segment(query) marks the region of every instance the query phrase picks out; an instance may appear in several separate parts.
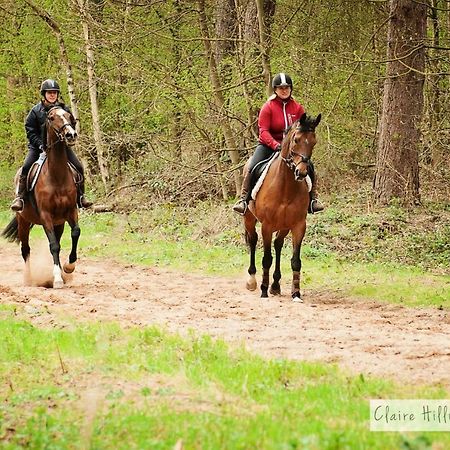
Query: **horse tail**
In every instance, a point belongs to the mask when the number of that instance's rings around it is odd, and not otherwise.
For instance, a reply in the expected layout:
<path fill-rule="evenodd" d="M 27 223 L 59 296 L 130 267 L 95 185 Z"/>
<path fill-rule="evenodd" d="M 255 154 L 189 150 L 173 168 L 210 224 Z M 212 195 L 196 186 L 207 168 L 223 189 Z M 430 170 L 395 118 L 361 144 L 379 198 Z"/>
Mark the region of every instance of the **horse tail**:
<path fill-rule="evenodd" d="M 10 242 L 19 242 L 18 233 L 18 222 L 16 217 L 14 217 L 2 232 L 1 236 L 8 240 Z"/>

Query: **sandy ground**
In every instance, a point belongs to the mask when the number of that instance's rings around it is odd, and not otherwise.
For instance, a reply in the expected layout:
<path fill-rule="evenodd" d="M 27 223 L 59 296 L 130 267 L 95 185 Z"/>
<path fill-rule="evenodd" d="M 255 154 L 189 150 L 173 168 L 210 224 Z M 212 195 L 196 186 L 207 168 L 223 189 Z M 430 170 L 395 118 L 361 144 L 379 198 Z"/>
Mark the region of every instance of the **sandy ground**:
<path fill-rule="evenodd" d="M 293 303 L 290 298 L 289 275 L 285 273 L 282 296 L 259 299 L 259 290 L 252 293 L 245 290 L 245 276 L 236 279 L 184 273 L 153 267 L 149 268 L 85 259 L 79 260 L 75 273 L 62 289 L 52 289 L 36 286 L 24 286 L 24 268 L 17 245 L 0 243 L 0 303 L 22 305 L 25 314 L 35 325 L 60 327 L 77 320 L 117 321 L 126 326 L 162 325 L 171 331 L 183 333 L 191 329 L 233 342 L 244 343 L 248 349 L 268 357 L 283 357 L 299 360 L 335 362 L 352 373 L 390 377 L 399 381 L 416 384 L 439 383 L 450 389 L 450 310 L 408 308 L 371 301 L 359 301 L 340 297 L 330 292 L 304 291 L 304 304 Z M 42 285 L 52 271 L 46 243 L 41 249 L 32 248 L 32 282 Z"/>

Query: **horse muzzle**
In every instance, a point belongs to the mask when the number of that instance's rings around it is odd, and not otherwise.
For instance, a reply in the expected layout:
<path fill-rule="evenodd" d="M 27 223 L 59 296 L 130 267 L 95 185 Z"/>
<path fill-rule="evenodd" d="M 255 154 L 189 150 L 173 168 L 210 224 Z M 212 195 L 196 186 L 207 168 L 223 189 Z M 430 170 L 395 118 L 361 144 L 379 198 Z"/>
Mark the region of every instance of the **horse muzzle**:
<path fill-rule="evenodd" d="M 296 181 L 302 181 L 306 178 L 307 174 L 307 172 L 302 172 L 297 168 L 295 168 L 294 171 L 294 177 Z"/>
<path fill-rule="evenodd" d="M 64 133 L 64 139 L 66 143 L 68 146 L 72 146 L 75 145 L 76 142 L 78 137 L 77 133 L 73 130 L 70 130 L 66 129 Z"/>

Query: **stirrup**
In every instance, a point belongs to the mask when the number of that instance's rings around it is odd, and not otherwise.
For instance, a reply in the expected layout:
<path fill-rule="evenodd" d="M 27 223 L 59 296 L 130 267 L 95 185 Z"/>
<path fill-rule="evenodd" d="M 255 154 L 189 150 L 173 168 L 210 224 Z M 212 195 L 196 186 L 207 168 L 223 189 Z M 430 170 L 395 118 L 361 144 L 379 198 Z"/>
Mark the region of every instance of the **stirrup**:
<path fill-rule="evenodd" d="M 248 208 L 248 203 L 244 200 L 241 199 L 236 203 L 233 206 L 233 211 L 243 216 L 246 212 Z M 242 209 L 242 205 L 243 207 L 243 212 Z"/>
<path fill-rule="evenodd" d="M 88 201 L 84 195 L 81 195 L 78 202 L 78 206 L 81 208 L 88 208 L 92 206 L 93 204 L 93 202 Z"/>
<path fill-rule="evenodd" d="M 310 203 L 308 212 L 312 214 L 314 214 L 320 212 L 324 210 L 324 206 L 321 204 L 317 198 L 313 198 Z M 315 204 L 316 204 L 320 205 L 318 209 L 315 209 Z"/>
<path fill-rule="evenodd" d="M 16 197 L 11 205 L 11 209 L 16 212 L 20 212 L 23 210 L 24 206 L 24 200 L 20 197 Z"/>

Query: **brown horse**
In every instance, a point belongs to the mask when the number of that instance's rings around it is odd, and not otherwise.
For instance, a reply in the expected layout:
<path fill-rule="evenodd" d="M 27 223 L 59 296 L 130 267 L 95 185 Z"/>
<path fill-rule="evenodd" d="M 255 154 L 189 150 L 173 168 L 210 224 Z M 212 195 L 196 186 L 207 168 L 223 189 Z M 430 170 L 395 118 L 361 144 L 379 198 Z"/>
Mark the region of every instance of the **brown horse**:
<path fill-rule="evenodd" d="M 263 183 L 257 195 L 256 200 L 251 202 L 244 216 L 244 220 L 246 241 L 250 250 L 250 265 L 248 269 L 249 277 L 247 284 L 248 290 L 256 290 L 256 280 L 255 253 L 258 236 L 256 229 L 257 220 L 261 223 L 261 232 L 263 239 L 264 255 L 262 260 L 263 272 L 261 287 L 261 297 L 268 297 L 269 271 L 273 261 L 271 249 L 273 232 L 277 232 L 274 244 L 276 258 L 272 284 L 269 292 L 274 295 L 279 295 L 281 291 L 279 282 L 281 278 L 280 262 L 283 243 L 290 230 L 292 235 L 293 251 L 291 262 L 293 274 L 292 288 L 291 292 L 293 300 L 301 302 L 300 281 L 301 260 L 300 255 L 301 245 L 306 229 L 306 219 L 309 203 L 309 193 L 306 177 L 308 173 L 308 166 L 316 140 L 315 130 L 321 119 L 320 113 L 317 117 L 308 117 L 305 112 L 300 119 L 291 126 L 283 140 L 280 153 L 273 161 L 268 170 Z"/>
<path fill-rule="evenodd" d="M 60 259 L 60 241 L 66 220 L 71 228 L 72 247 L 68 262 L 64 266 L 64 272 L 70 273 L 74 271 L 77 258 L 77 245 L 80 234 L 78 223 L 77 196 L 77 189 L 72 172 L 68 165 L 66 148 L 75 144 L 77 137 L 73 116 L 59 106 L 54 106 L 48 112 L 46 123 L 46 148 L 47 156 L 33 191 L 27 194 L 22 212 L 18 212 L 1 234 L 10 241 L 17 241 L 21 243 L 21 253 L 28 271 L 30 254 L 29 235 L 31 227 L 35 224 L 42 225 L 48 238 L 50 250 L 53 258 L 53 288 L 63 288 L 63 283 Z"/>

